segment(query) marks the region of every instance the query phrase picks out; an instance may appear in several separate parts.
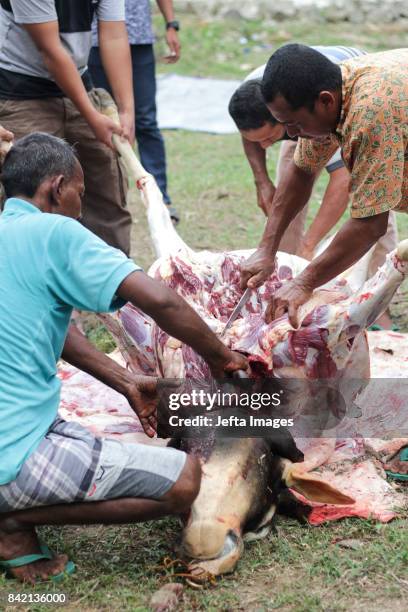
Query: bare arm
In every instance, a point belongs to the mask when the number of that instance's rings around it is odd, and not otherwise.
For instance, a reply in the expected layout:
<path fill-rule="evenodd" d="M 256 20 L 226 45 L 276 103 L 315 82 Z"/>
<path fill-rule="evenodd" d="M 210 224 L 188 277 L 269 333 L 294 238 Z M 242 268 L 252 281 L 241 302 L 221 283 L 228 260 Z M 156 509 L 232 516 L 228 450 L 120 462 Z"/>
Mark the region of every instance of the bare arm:
<path fill-rule="evenodd" d="M 173 0 L 157 0 L 157 4 L 161 13 L 162 13 L 164 19 L 166 23 L 169 22 L 174 21 L 175 17 L 174 15 Z"/>
<path fill-rule="evenodd" d="M 242 142 L 244 151 L 249 164 L 252 170 L 257 193 L 257 199 L 258 205 L 263 211 L 266 216 L 267 216 L 270 210 L 275 192 L 275 187 L 268 174 L 266 162 L 266 151 L 259 143 L 250 141 L 242 137 Z"/>
<path fill-rule="evenodd" d="M 166 40 L 170 50 L 171 55 L 164 58 L 167 63 L 174 63 L 178 61 L 180 57 L 181 46 L 179 41 L 178 32 L 172 28 L 169 28 L 166 32 Z M 167 23 L 175 20 L 174 10 L 173 5 L 173 0 L 157 0 L 157 4 L 161 13 L 162 13 L 165 23 Z"/>
<path fill-rule="evenodd" d="M 119 115 L 121 124 L 124 129 L 124 134 L 129 141 L 133 143 L 134 137 L 134 106 L 132 76 L 132 68 L 130 50 L 125 22 L 119 21 L 98 21 L 98 30 L 99 48 L 103 66 L 113 93 L 113 96 L 118 107 Z"/>
<path fill-rule="evenodd" d="M 14 134 L 8 130 L 4 128 L 0 125 L 0 141 L 3 141 L 10 142 L 13 140 L 14 136 Z"/>
<path fill-rule="evenodd" d="M 152 279 L 142 272 L 134 272 L 123 281 L 117 290 L 117 294 L 124 299 L 131 302 L 151 316 L 166 332 L 188 344 L 207 361 L 214 375 L 218 377 L 226 376 L 230 372 L 240 369 L 246 370 L 248 366 L 247 359 L 240 354 L 231 351 L 221 343 L 205 323 L 183 299 L 164 285 Z M 156 430 L 156 412 L 157 404 L 156 387 L 157 379 L 143 376 L 135 376 L 93 346 L 75 327 L 71 324 L 64 346 L 62 357 L 77 368 L 88 373 L 125 396 L 131 406 L 137 414 L 147 435 L 153 436 Z"/>
<path fill-rule="evenodd" d="M 270 321 L 281 316 L 287 311 L 289 316 L 289 320 L 293 327 L 298 328 L 297 312 L 299 307 L 309 299 L 314 289 L 324 284 L 346 270 L 363 256 L 387 230 L 388 220 L 388 211 L 374 216 L 360 219 L 351 219 L 346 222 L 329 246 L 320 256 L 311 262 L 299 276 L 283 285 L 275 294 L 266 312 L 266 320 Z"/>
<path fill-rule="evenodd" d="M 261 183 L 270 180 L 267 169 L 266 162 L 266 151 L 259 143 L 250 141 L 241 136 L 244 151 L 253 173 L 255 183 Z"/>
<path fill-rule="evenodd" d="M 350 176 L 348 171 L 345 167 L 341 167 L 331 173 L 327 187 L 320 207 L 317 214 L 305 235 L 299 255 L 308 259 L 312 259 L 314 250 L 320 242 L 336 224 L 346 210 L 349 198 L 349 188 Z"/>
<path fill-rule="evenodd" d="M 247 360 L 239 354 L 231 351 L 219 340 L 195 311 L 175 292 L 141 272 L 134 272 L 127 277 L 118 288 L 117 293 L 120 297 L 132 303 L 151 316 L 162 329 L 170 335 L 189 345 L 206 360 L 210 367 L 214 376 L 219 377 L 238 369 L 247 369 Z"/>
<path fill-rule="evenodd" d="M 156 378 L 142 376 L 137 377 L 95 348 L 79 330 L 72 324 L 69 329 L 62 354 L 62 358 L 79 369 L 88 373 L 126 397 L 132 409 L 136 412 L 147 435 L 153 436 L 156 429 Z"/>
<path fill-rule="evenodd" d="M 316 175 L 307 173 L 297 167 L 293 161 L 288 164 L 288 169 L 278 187 L 275 196 L 272 209 L 267 221 L 263 236 L 261 240 L 260 246 L 274 256 L 279 247 L 280 241 L 286 229 L 290 223 L 295 217 L 304 207 L 307 203 L 310 197 Z"/>
<path fill-rule="evenodd" d="M 306 173 L 295 165 L 293 161 L 288 164 L 288 169 L 277 188 L 261 242 L 257 250 L 241 267 L 241 284 L 243 288 L 247 286 L 256 287 L 262 284 L 274 270 L 274 260 L 283 234 L 291 221 L 309 200 L 316 175 Z"/>
<path fill-rule="evenodd" d="M 113 132 L 122 135 L 123 129 L 110 119 L 97 111 L 92 104 L 88 96 L 77 69 L 71 57 L 62 44 L 59 35 L 58 21 L 52 21 L 44 23 L 23 25 L 33 40 L 41 54 L 45 65 L 55 81 L 67 97 L 70 98 L 95 133 L 96 137 L 108 146 L 112 147 L 112 138 Z"/>
<path fill-rule="evenodd" d="M 311 262 L 298 278 L 307 287 L 312 290 L 324 284 L 346 270 L 363 256 L 379 239 L 387 230 L 389 211 L 366 218 L 350 218 L 339 231 L 329 246 L 321 255 Z"/>

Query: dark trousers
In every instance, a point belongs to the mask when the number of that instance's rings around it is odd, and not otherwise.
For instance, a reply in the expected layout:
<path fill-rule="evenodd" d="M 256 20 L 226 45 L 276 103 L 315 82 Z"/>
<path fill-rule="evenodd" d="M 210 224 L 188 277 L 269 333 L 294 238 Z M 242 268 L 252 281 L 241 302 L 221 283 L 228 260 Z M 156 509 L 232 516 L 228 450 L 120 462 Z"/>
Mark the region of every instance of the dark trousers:
<path fill-rule="evenodd" d="M 135 102 L 136 128 L 136 137 L 141 163 L 148 172 L 154 176 L 166 203 L 171 203 L 167 191 L 166 164 L 164 141 L 158 127 L 156 116 L 156 104 L 155 99 L 156 93 L 155 62 L 153 50 L 153 45 L 145 44 L 143 45 L 130 45 L 131 50 L 133 77 L 133 86 Z M 102 87 L 112 93 L 106 78 L 101 61 L 98 47 L 92 47 L 89 59 L 89 68 L 92 78 L 95 87 Z"/>

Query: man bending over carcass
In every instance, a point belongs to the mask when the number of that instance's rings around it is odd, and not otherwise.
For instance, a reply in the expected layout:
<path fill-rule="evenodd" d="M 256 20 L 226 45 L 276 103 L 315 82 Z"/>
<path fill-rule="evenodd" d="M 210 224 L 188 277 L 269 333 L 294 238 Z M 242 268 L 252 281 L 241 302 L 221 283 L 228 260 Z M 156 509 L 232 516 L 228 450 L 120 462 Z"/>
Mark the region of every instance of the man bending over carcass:
<path fill-rule="evenodd" d="M 386 232 L 391 211 L 408 212 L 408 144 L 407 111 L 408 87 L 406 77 L 408 48 L 366 55 L 348 60 L 336 65 L 315 49 L 300 44 L 288 44 L 275 51 L 267 64 L 261 85 L 262 96 L 275 121 L 284 127 L 289 137 L 299 137 L 294 157 L 274 196 L 263 236 L 258 248 L 241 267 L 241 286 L 260 286 L 274 270 L 275 255 L 280 245 L 283 234 L 293 219 L 307 203 L 317 174 L 340 146 L 343 160 L 350 173 L 351 218 L 342 227 L 326 250 L 306 267 L 301 274 L 286 283 L 275 292 L 266 313 L 266 320 L 278 318 L 288 311 L 289 319 L 294 328 L 298 326 L 297 312 L 299 307 L 310 299 L 314 289 L 322 286 L 349 268 L 374 246 Z"/>
<path fill-rule="evenodd" d="M 261 85 L 266 65 L 262 65 L 250 73 L 233 95 L 229 104 L 229 111 L 241 134 L 244 152 L 253 173 L 258 203 L 267 217 L 273 206 L 276 189 L 268 174 L 266 155 L 267 149 L 276 143 L 281 143 L 276 175 L 278 185 L 283 181 L 292 164 L 298 140 L 298 136 L 288 136 L 285 125 L 281 124 L 273 117 L 265 103 L 261 89 Z M 339 147 L 325 165 L 330 178 L 319 210 L 308 230 L 304 234 L 308 202 L 290 223 L 283 234 L 279 246 L 280 250 L 310 259 L 319 243 L 337 223 L 347 208 L 349 197 L 350 175 L 341 156 L 341 151 Z M 381 237 L 373 250 L 369 264 L 369 276 L 373 275 L 384 262 L 387 254 L 397 247 L 397 233 L 396 214 L 391 210 L 388 219 L 387 233 Z M 322 54 L 329 60 L 336 64 L 366 54 L 358 49 L 341 45 L 337 46 L 316 46 L 312 48 Z M 391 321 L 382 314 L 381 323 L 391 328 Z M 315 173 L 314 180 L 318 177 L 320 173 Z"/>
<path fill-rule="evenodd" d="M 57 376 L 57 362 L 61 355 L 68 362 L 94 376 L 125 396 L 139 417 L 146 433 L 153 437 L 156 425 L 155 379 L 134 376 L 91 346 L 83 335 L 69 325 L 72 308 L 94 311 L 113 311 L 129 301 L 149 314 L 166 332 L 188 344 L 207 361 L 214 376 L 248 367 L 244 357 L 227 349 L 182 298 L 144 273 L 120 251 L 109 246 L 79 223 L 84 185 L 82 169 L 69 145 L 53 136 L 36 132 L 19 140 L 5 157 L 2 179 L 7 199 L 0 221 L 0 556 L 0 566 L 19 579 L 31 582 L 72 572 L 75 566 L 63 555 L 55 556 L 37 539 L 36 525 L 138 522 L 187 511 L 199 491 L 200 467 L 196 459 L 177 450 L 97 438 L 78 424 L 61 420 L 57 415 L 61 384 Z"/>

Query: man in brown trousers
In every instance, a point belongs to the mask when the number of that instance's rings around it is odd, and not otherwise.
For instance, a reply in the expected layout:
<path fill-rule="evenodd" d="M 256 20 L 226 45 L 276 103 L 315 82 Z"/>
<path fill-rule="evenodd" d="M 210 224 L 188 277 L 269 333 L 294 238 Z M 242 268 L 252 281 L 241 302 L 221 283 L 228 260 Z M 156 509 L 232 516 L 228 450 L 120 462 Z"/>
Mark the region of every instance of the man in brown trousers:
<path fill-rule="evenodd" d="M 111 144 L 112 133 L 118 133 L 133 142 L 134 136 L 134 111 L 130 54 L 124 18 L 124 0 L 84 0 L 81 4 L 52 0 L 0 0 L 0 124 L 19 138 L 34 131 L 43 131 L 66 139 L 70 144 L 74 144 L 85 173 L 85 188 L 83 224 L 109 244 L 129 254 L 131 217 L 126 207 L 126 180 Z M 94 89 L 86 66 L 91 46 L 91 25 L 94 14 L 97 18 L 102 61 L 118 106 L 121 127 L 101 113 L 97 94 Z"/>

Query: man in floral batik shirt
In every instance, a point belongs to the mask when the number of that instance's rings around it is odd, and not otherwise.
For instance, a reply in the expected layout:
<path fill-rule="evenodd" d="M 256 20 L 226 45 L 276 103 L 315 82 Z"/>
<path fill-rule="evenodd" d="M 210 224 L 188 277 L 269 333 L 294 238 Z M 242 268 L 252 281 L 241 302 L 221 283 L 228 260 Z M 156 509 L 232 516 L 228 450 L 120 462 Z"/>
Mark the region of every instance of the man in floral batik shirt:
<path fill-rule="evenodd" d="M 408 81 L 407 76 L 408 48 L 360 56 L 335 65 L 317 51 L 304 45 L 288 44 L 276 51 L 271 57 L 266 67 L 262 83 L 262 92 L 266 103 L 274 118 L 285 126 L 289 137 L 300 136 L 292 164 L 278 188 L 260 245 L 255 253 L 243 264 L 241 274 L 242 286 L 259 286 L 274 270 L 274 259 L 282 235 L 289 223 L 307 202 L 315 175 L 327 162 L 340 144 L 343 161 L 351 174 L 350 194 L 351 206 L 351 218 L 345 223 L 327 249 L 296 278 L 286 283 L 275 293 L 266 314 L 267 321 L 279 317 L 287 310 L 292 325 L 297 326 L 297 309 L 309 299 L 314 289 L 324 284 L 345 270 L 363 256 L 387 230 L 389 210 L 408 212 Z"/>

